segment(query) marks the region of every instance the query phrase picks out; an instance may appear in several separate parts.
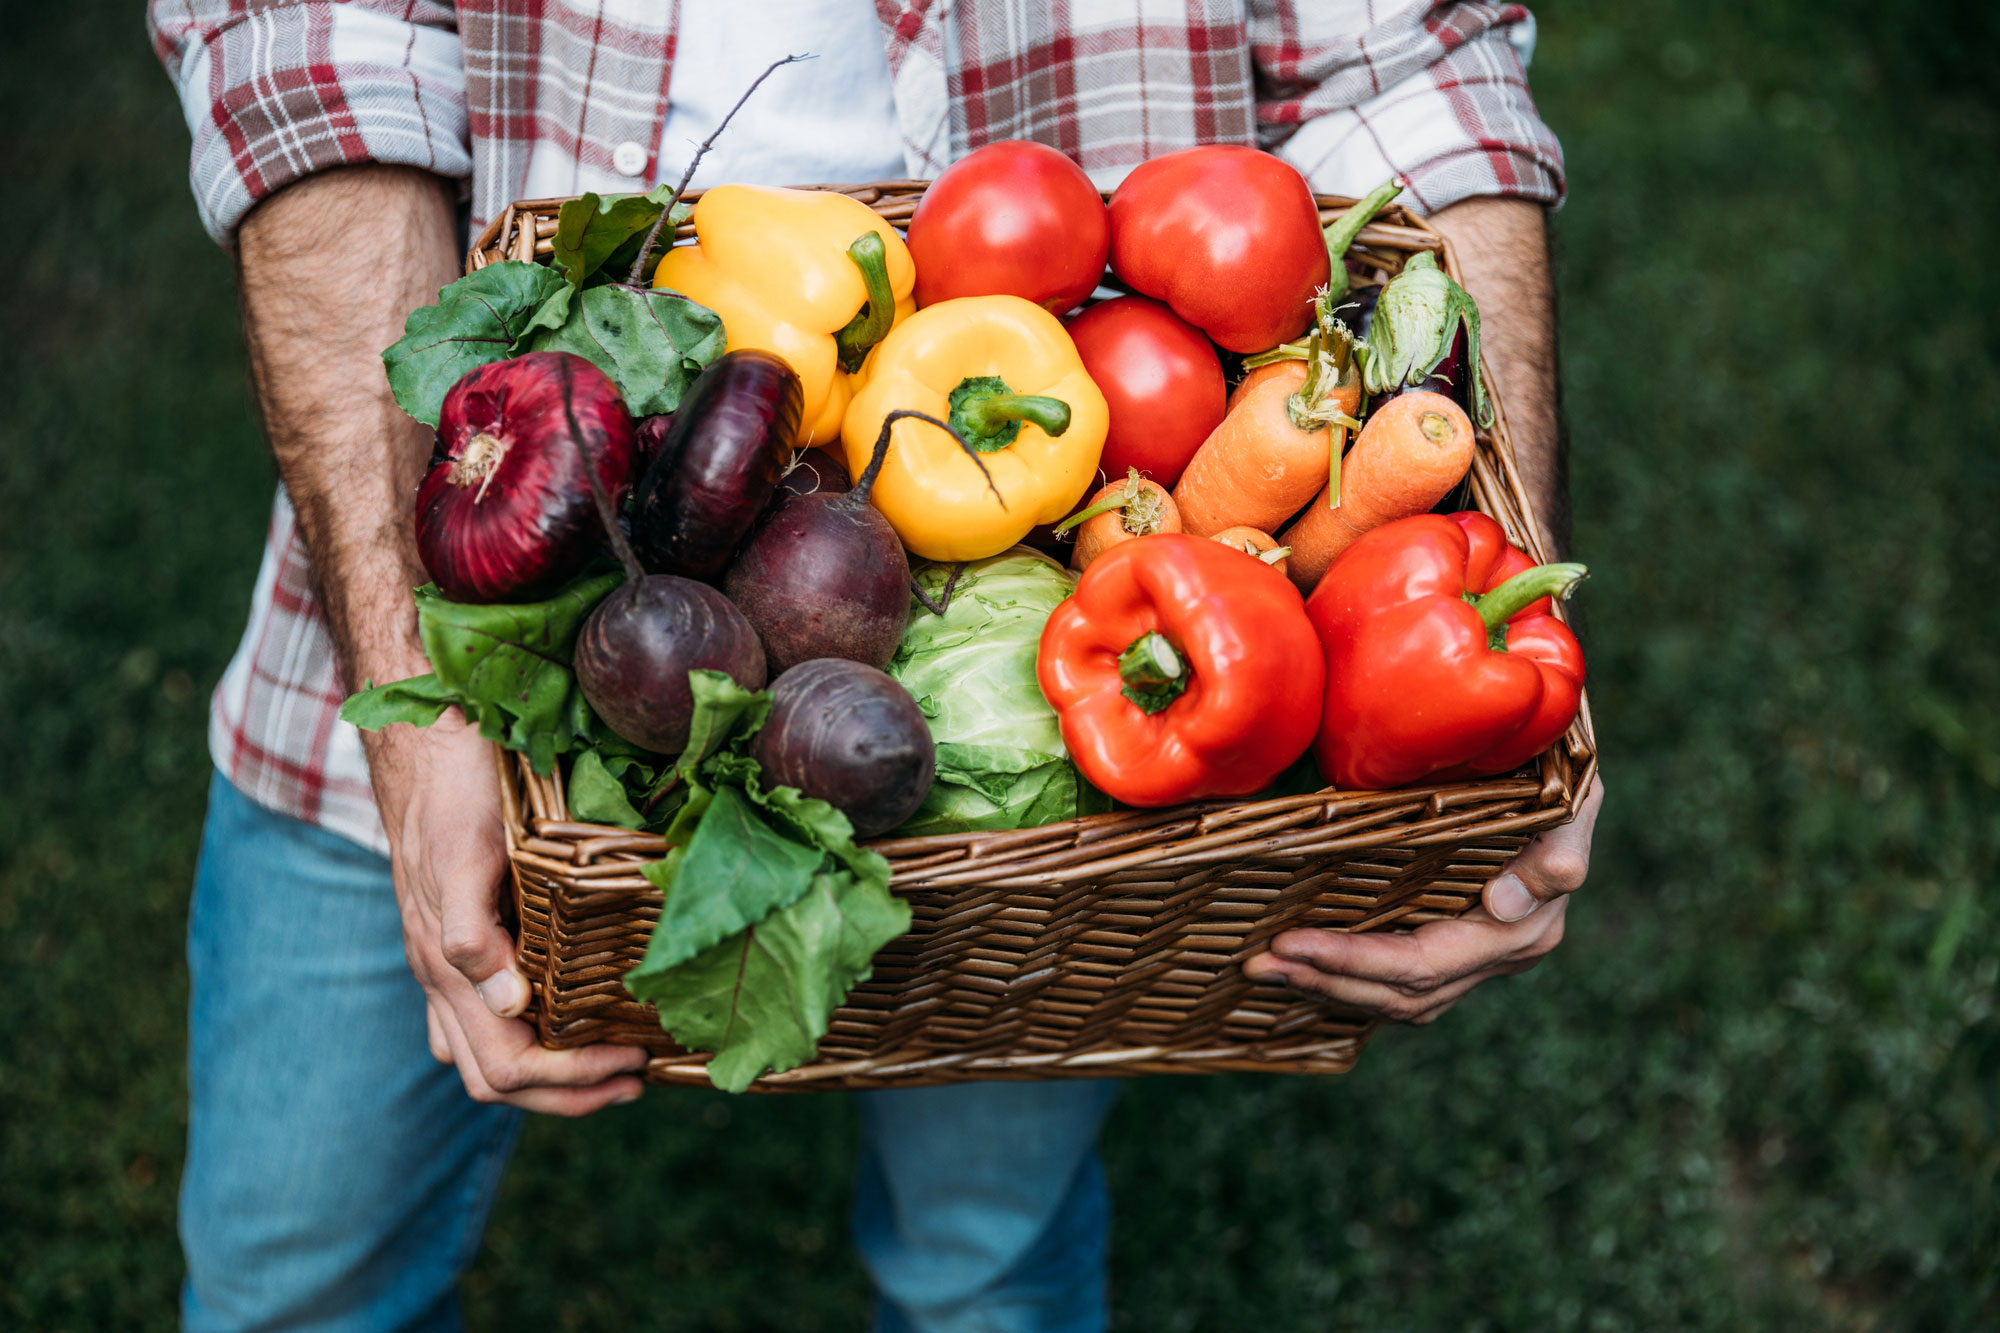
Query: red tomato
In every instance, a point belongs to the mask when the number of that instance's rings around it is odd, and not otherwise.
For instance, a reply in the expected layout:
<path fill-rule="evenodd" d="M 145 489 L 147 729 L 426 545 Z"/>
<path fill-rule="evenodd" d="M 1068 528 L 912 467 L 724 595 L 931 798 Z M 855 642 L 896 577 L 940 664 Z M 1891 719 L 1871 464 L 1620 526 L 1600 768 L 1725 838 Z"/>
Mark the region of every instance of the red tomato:
<path fill-rule="evenodd" d="M 1075 163 L 1047 144 L 1017 140 L 988 144 L 947 168 L 925 192 L 907 228 L 907 243 L 916 268 L 915 300 L 920 308 L 956 297 L 1003 294 L 1018 295 L 1060 315 L 1086 300 L 1104 272 L 1109 245 L 1109 216 L 1097 188 Z"/>
<path fill-rule="evenodd" d="M 1136 291 L 1168 302 L 1174 312 L 1232 352 L 1255 353 L 1289 340 L 1307 328 L 1313 294 L 1330 276 L 1330 262 L 1312 193 L 1300 172 L 1276 156 L 1245 146 L 1212 145 L 1183 150 L 1143 163 L 1132 171 L 1114 193 L 1110 204 L 1113 270 Z"/>
<path fill-rule="evenodd" d="M 1110 426 L 1100 465 L 1107 480 L 1118 480 L 1131 466 L 1165 487 L 1172 488 L 1191 458 L 1225 414 L 1226 386 L 1220 361 L 1206 337 L 1160 302 L 1137 296 L 1124 296 L 1095 305 L 1066 321 L 1088 373 L 1104 394 L 1110 410 Z"/>

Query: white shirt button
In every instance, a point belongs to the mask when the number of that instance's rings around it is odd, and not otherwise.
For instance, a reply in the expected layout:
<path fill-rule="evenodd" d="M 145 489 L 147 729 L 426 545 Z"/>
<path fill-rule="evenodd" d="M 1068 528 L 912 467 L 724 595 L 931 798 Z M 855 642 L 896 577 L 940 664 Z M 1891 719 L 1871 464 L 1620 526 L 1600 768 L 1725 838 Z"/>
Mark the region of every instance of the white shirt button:
<path fill-rule="evenodd" d="M 646 167 L 649 155 L 646 147 L 635 141 L 626 141 L 617 145 L 613 152 L 612 163 L 616 172 L 629 177 L 635 177 L 640 175 Z"/>

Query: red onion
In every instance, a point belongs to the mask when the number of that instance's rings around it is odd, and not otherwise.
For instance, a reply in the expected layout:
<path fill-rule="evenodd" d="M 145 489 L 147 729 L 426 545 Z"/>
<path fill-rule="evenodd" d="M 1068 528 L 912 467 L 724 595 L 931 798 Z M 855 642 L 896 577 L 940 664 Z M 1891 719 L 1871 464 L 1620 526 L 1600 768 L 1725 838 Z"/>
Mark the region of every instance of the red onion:
<path fill-rule="evenodd" d="M 539 352 L 474 368 L 455 384 L 442 404 L 434 461 L 417 495 L 416 538 L 422 563 L 448 599 L 474 603 L 532 601 L 551 595 L 581 571 L 604 540 L 584 460 L 594 459 L 598 480 L 614 500 L 628 489 L 636 457 L 634 422 L 617 387 L 596 365 L 567 352 Z"/>

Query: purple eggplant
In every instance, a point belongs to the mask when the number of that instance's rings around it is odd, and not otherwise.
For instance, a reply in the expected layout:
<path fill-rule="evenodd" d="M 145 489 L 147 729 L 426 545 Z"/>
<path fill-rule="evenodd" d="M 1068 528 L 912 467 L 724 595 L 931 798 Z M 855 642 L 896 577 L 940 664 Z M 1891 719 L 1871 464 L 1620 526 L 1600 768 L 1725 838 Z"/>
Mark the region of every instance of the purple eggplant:
<path fill-rule="evenodd" d="M 773 497 L 789 462 L 801 412 L 802 392 L 798 376 L 782 359 L 761 350 L 742 350 L 723 354 L 690 387 L 638 488 L 633 525 L 635 542 L 651 570 L 700 579 L 718 576 Z"/>

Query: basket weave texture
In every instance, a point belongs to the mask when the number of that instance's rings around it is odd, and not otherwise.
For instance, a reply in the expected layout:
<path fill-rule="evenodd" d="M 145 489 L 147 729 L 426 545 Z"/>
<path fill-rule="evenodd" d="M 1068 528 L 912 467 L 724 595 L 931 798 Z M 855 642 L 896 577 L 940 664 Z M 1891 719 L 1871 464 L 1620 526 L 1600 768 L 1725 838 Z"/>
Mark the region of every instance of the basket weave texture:
<path fill-rule="evenodd" d="M 1375 1026 L 1367 1016 L 1246 978 L 1239 965 L 1280 931 L 1307 925 L 1351 932 L 1406 927 L 1459 915 L 1478 903 L 1481 886 L 1537 832 L 1572 818 L 1597 764 L 1587 699 L 1577 720 L 1557 744 L 1517 775 L 1383 792 L 1323 791 L 1305 796 L 1096 815 L 1035 829 L 874 841 L 893 868 L 892 890 L 912 905 L 913 929 L 878 952 L 871 975 L 836 1012 L 814 1062 L 755 1082 L 759 1091 L 916 1086 L 960 1081 L 1233 1072 L 1336 1073 L 1348 1071 Z M 662 899 L 638 867 L 665 854 L 662 837 L 570 820 L 560 778 L 535 774 L 521 756 L 499 754 L 522 967 L 535 986 L 531 1013 L 544 1044 L 558 1049 L 603 1041 L 649 1048 L 649 1081 L 706 1085 L 705 1058 L 679 1049 L 619 979 L 643 957 Z M 1471 478 L 1473 501 L 1539 562 L 1549 560 L 1516 469 L 1504 415 L 1488 375 L 1496 422 L 1479 433 Z M 1455 278 L 1460 275 L 1449 241 L 1420 219 L 1394 206 L 1361 232 L 1349 255 L 1383 282 L 1417 251 L 1432 251 Z M 560 198 L 514 203 L 475 242 L 466 267 L 549 256 Z M 907 224 L 926 181 L 836 186 L 895 224 Z M 1352 200 L 1318 196 L 1328 222 Z"/>

